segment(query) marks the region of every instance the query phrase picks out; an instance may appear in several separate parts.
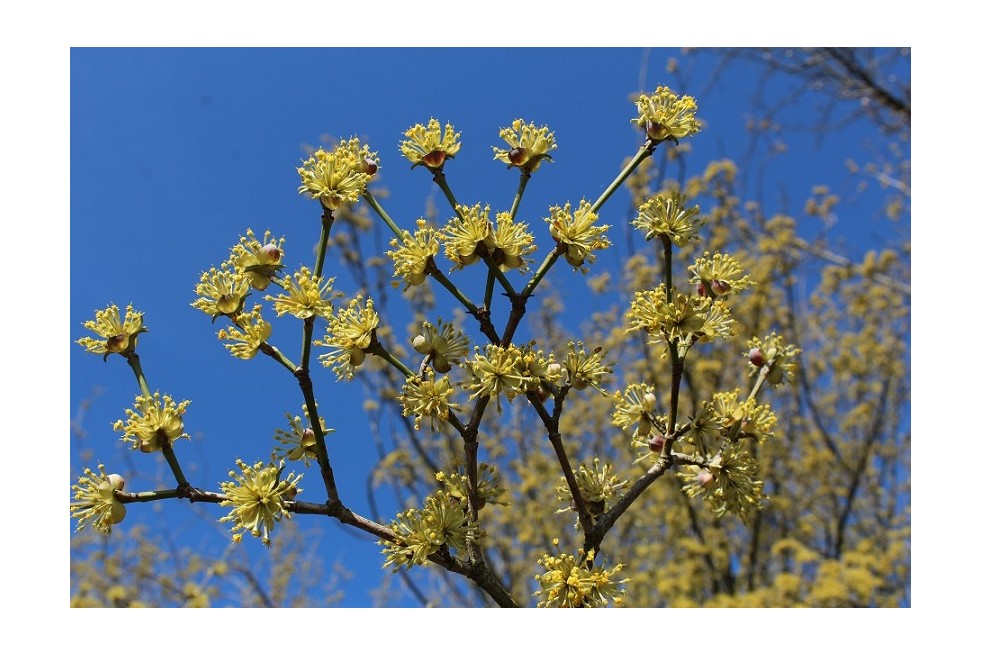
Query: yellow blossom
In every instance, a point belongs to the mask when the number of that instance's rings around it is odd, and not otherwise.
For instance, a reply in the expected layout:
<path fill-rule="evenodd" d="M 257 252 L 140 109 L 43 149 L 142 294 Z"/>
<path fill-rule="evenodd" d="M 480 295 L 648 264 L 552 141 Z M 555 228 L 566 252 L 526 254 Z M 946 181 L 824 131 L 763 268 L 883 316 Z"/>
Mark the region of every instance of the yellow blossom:
<path fill-rule="evenodd" d="M 763 339 L 756 337 L 752 338 L 748 344 L 749 352 L 747 353 L 751 376 L 757 376 L 761 367 L 765 365 L 769 367 L 766 380 L 773 385 L 779 385 L 794 380 L 797 365 L 794 359 L 800 354 L 801 350 L 792 344 L 785 345 L 782 337 L 772 332 Z"/>
<path fill-rule="evenodd" d="M 133 443 L 133 448 L 146 452 L 155 452 L 166 446 L 170 446 L 179 438 L 190 439 L 189 435 L 183 433 L 183 416 L 190 402 L 187 400 L 177 403 L 169 396 L 165 395 L 161 404 L 160 392 L 155 392 L 152 397 L 143 395 L 135 397 L 135 410 L 126 409 L 127 421 L 118 420 L 114 423 L 113 429 L 124 433 L 122 441 Z"/>
<path fill-rule="evenodd" d="M 599 390 L 605 396 L 607 392 L 600 386 L 608 380 L 608 376 L 613 372 L 612 368 L 604 363 L 606 353 L 602 347 L 598 347 L 588 354 L 585 349 L 582 342 L 569 342 L 570 349 L 565 360 L 565 367 L 570 385 L 575 389 L 581 390 L 591 386 Z"/>
<path fill-rule="evenodd" d="M 683 482 L 683 491 L 691 497 L 705 495 L 706 500 L 716 515 L 720 516 L 731 511 L 736 512 L 742 519 L 747 520 L 753 511 L 759 507 L 763 498 L 763 483 L 757 479 L 759 465 L 755 459 L 739 445 L 726 442 L 721 451 L 703 468 L 696 466 L 682 466 L 678 474 Z"/>
<path fill-rule="evenodd" d="M 149 331 L 143 325 L 143 312 L 136 312 L 131 305 L 126 308 L 125 319 L 121 321 L 117 305 L 111 305 L 105 309 L 96 311 L 94 321 L 90 320 L 83 323 L 84 327 L 98 335 L 99 339 L 84 337 L 76 341 L 90 353 L 103 355 L 104 361 L 108 358 L 109 354 L 118 353 L 124 356 L 132 354 L 135 350 L 139 334 Z"/>
<path fill-rule="evenodd" d="M 447 158 L 453 158 L 460 149 L 459 136 L 450 123 L 446 124 L 445 131 L 441 131 L 440 122 L 432 117 L 426 126 L 419 124 L 414 125 L 405 132 L 407 139 L 402 142 L 400 147 L 403 155 L 415 166 L 421 164 L 434 171 L 442 169 Z"/>
<path fill-rule="evenodd" d="M 503 393 L 511 400 L 518 394 L 527 391 L 536 381 L 529 376 L 523 353 L 512 344 L 505 348 L 488 344 L 483 355 L 475 348 L 474 359 L 464 362 L 471 375 L 471 379 L 463 383 L 463 387 L 472 392 L 471 399 L 483 396 L 498 396 Z"/>
<path fill-rule="evenodd" d="M 241 311 L 251 288 L 247 277 L 230 269 L 226 262 L 220 270 L 213 267 L 208 271 L 203 273 L 195 290 L 199 297 L 191 305 L 212 317 L 213 322 L 219 316 L 225 315 L 234 318 L 235 314 Z"/>
<path fill-rule="evenodd" d="M 492 260 L 502 272 L 518 268 L 522 272 L 527 272 L 532 261 L 529 257 L 537 248 L 533 241 L 533 237 L 528 231 L 528 225 L 523 222 L 515 223 L 513 218 L 509 212 L 500 212 L 496 216 L 493 239 L 495 248 L 492 254 Z"/>
<path fill-rule="evenodd" d="M 618 586 L 630 582 L 629 578 L 617 580 L 611 579 L 624 567 L 621 563 L 608 570 L 594 563 L 594 554 L 591 550 L 584 559 L 580 551 L 581 558 L 566 553 L 555 556 L 546 554 L 537 562 L 546 569 L 546 573 L 535 576 L 542 588 L 534 594 L 544 598 L 538 603 L 538 607 L 604 607 L 612 600 L 616 605 L 621 603 L 626 590 Z"/>
<path fill-rule="evenodd" d="M 677 247 L 685 246 L 691 240 L 697 240 L 699 231 L 706 221 L 699 213 L 699 206 L 686 207 L 686 198 L 677 187 L 670 191 L 661 193 L 639 205 L 639 214 L 632 224 L 645 233 L 645 239 L 650 240 L 657 236 L 667 236 Z"/>
<path fill-rule="evenodd" d="M 527 173 L 532 173 L 538 168 L 542 161 L 552 159 L 548 153 L 557 147 L 555 141 L 554 134 L 545 126 L 537 128 L 534 123 L 527 123 L 522 119 L 515 119 L 510 127 L 501 128 L 499 135 L 511 148 L 507 150 L 493 147 L 495 154 L 494 159 L 507 163 L 508 167 L 517 166 Z"/>
<path fill-rule="evenodd" d="M 293 500 L 300 491 L 296 484 L 303 477 L 290 474 L 282 480 L 283 466 L 265 465 L 259 462 L 250 467 L 241 460 L 236 460 L 240 473 L 229 471 L 229 476 L 233 480 L 221 482 L 222 492 L 228 497 L 219 504 L 232 507 L 230 513 L 219 520 L 223 522 L 233 522 L 232 531 L 236 541 L 241 540 L 241 533 L 247 531 L 254 536 L 259 537 L 266 546 L 271 546 L 270 535 L 276 523 L 292 516 L 286 508 L 286 503 Z"/>
<path fill-rule="evenodd" d="M 583 499 L 587 505 L 586 509 L 591 514 L 596 516 L 603 512 L 607 502 L 614 498 L 616 492 L 630 483 L 630 479 L 620 480 L 614 471 L 612 464 L 605 464 L 601 467 L 599 458 L 594 458 L 589 466 L 582 464 L 574 471 L 574 477 Z M 574 509 L 572 493 L 567 482 L 564 477 L 557 487 L 558 500 L 567 506 L 557 511 L 559 513 L 570 511 Z"/>
<path fill-rule="evenodd" d="M 449 323 L 444 323 L 439 318 L 436 326 L 427 321 L 423 323 L 422 333 L 413 338 L 413 347 L 417 352 L 429 356 L 429 360 L 434 369 L 440 373 L 446 373 L 450 370 L 452 362 L 458 364 L 467 354 L 470 340 L 459 330 Z"/>
<path fill-rule="evenodd" d="M 100 463 L 98 475 L 88 468 L 84 469 L 84 475 L 79 477 L 77 483 L 72 486 L 75 501 L 70 504 L 71 515 L 78 520 L 76 531 L 80 531 L 88 525 L 99 532 L 110 534 L 112 525 L 122 521 L 126 513 L 126 508 L 115 495 L 115 491 L 121 491 L 124 486 L 123 478 L 115 474 L 107 476 L 104 471 L 104 466 Z"/>
<path fill-rule="evenodd" d="M 392 532 L 396 535 L 398 542 L 380 542 L 387 557 L 383 566 L 397 568 L 406 568 L 427 563 L 428 557 L 444 547 L 459 552 L 465 549 L 467 536 L 474 530 L 468 524 L 466 514 L 466 504 L 451 496 L 446 491 L 436 491 L 433 495 L 429 496 L 421 509 L 410 509 L 397 515 L 396 519 L 391 525 Z"/>
<path fill-rule="evenodd" d="M 363 308 L 361 295 L 350 301 L 348 307 L 340 310 L 336 315 L 330 315 L 327 334 L 323 340 L 315 342 L 315 345 L 321 345 L 334 349 L 319 357 L 323 366 L 333 368 L 339 379 L 352 379 L 355 369 L 363 363 L 366 349 L 370 348 L 379 320 L 379 315 L 375 312 L 372 298 L 367 299 Z"/>
<path fill-rule="evenodd" d="M 276 296 L 268 295 L 264 298 L 274 302 L 274 310 L 278 316 L 288 313 L 300 319 L 306 319 L 314 316 L 329 317 L 332 310 L 332 285 L 335 278 L 330 278 L 326 281 L 322 278 L 314 275 L 306 266 L 302 266 L 293 276 L 287 275 L 283 277 L 282 285 L 286 293 L 281 293 Z"/>
<path fill-rule="evenodd" d="M 705 252 L 703 257 L 697 258 L 693 266 L 688 269 L 692 275 L 691 281 L 700 295 L 712 298 L 723 297 L 741 292 L 755 283 L 750 280 L 749 275 L 741 277 L 743 269 L 740 263 L 728 254 L 714 253 L 711 258 L 709 253 Z"/>
<path fill-rule="evenodd" d="M 476 261 L 484 254 L 489 256 L 494 250 L 496 245 L 493 227 L 489 217 L 490 207 L 486 206 L 482 209 L 479 203 L 472 206 L 457 206 L 458 215 L 451 220 L 441 233 L 441 239 L 444 243 L 445 254 L 454 264 L 453 270 L 459 270 Z"/>
<path fill-rule="evenodd" d="M 360 160 L 356 158 L 346 148 L 329 152 L 319 149 L 297 169 L 302 182 L 298 189 L 299 192 L 319 201 L 326 210 L 335 211 L 345 204 L 356 202 L 364 191 L 370 178 L 369 174 L 362 171 Z"/>
<path fill-rule="evenodd" d="M 302 408 L 305 419 L 306 427 L 299 416 L 291 416 L 287 412 L 286 417 L 290 426 L 290 432 L 277 428 L 274 433 L 274 438 L 284 446 L 274 448 L 274 455 L 278 457 L 293 461 L 302 460 L 305 466 L 309 466 L 312 461 L 316 461 L 317 453 L 315 431 L 310 427 L 311 423 L 309 413 L 305 403 Z M 323 417 L 319 417 L 322 434 L 326 435 L 334 432 L 334 430 L 326 427 Z"/>
<path fill-rule="evenodd" d="M 240 237 L 240 242 L 233 247 L 230 260 L 236 272 L 245 277 L 252 288 L 261 291 L 267 288 L 277 273 L 283 266 L 280 262 L 283 256 L 283 248 L 284 238 L 272 239 L 270 230 L 265 231 L 263 242 L 259 242 L 252 230 L 248 229 L 245 236 Z"/>
<path fill-rule="evenodd" d="M 438 253 L 440 244 L 438 232 L 433 227 L 428 227 L 425 220 L 421 218 L 417 222 L 417 230 L 413 235 L 404 230 L 402 242 L 396 239 L 391 240 L 390 245 L 395 249 L 386 253 L 394 262 L 395 274 L 401 277 L 404 283 L 404 288 L 421 285 L 426 278 L 428 268 L 433 258 Z M 394 281 L 393 285 L 398 286 Z"/>
<path fill-rule="evenodd" d="M 234 357 L 246 360 L 253 358 L 257 353 L 262 344 L 271 336 L 272 326 L 261 317 L 261 306 L 255 305 L 250 313 L 240 313 L 235 317 L 234 326 L 220 330 L 217 334 L 218 338 L 230 342 L 224 345 Z"/>
<path fill-rule="evenodd" d="M 404 385 L 400 399 L 403 409 L 403 416 L 414 416 L 414 428 L 419 431 L 423 418 L 428 418 L 430 430 L 437 430 L 442 422 L 448 419 L 451 410 L 459 410 L 459 405 L 450 401 L 455 390 L 448 377 L 444 376 L 437 379 L 420 378 L 415 376 L 407 379 Z"/>
<path fill-rule="evenodd" d="M 667 87 L 659 85 L 653 94 L 641 94 L 636 102 L 639 116 L 631 121 L 643 128 L 654 144 L 666 140 L 678 141 L 676 140 L 699 132 L 702 124 L 694 117 L 698 106 L 691 96 L 678 96 Z"/>
<path fill-rule="evenodd" d="M 581 200 L 577 209 L 571 212 L 571 205 L 567 202 L 564 207 L 554 206 L 550 207 L 550 217 L 545 219 L 549 224 L 550 234 L 557 243 L 567 262 L 576 269 L 588 270 L 582 265 L 596 261 L 595 251 L 607 248 L 612 244 L 604 234 L 610 225 L 594 226 L 599 217 L 590 209 L 591 205 L 585 200 Z"/>

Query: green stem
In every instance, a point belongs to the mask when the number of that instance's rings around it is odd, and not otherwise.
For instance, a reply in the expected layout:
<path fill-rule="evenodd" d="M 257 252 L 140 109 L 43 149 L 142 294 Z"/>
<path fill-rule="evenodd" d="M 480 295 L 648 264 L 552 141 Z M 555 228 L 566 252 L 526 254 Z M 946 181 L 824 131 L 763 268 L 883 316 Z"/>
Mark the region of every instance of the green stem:
<path fill-rule="evenodd" d="M 434 173 L 434 182 L 440 187 L 451 206 L 458 217 L 463 221 L 464 217 L 458 208 L 460 206 L 451 190 L 447 181 L 446 176 L 442 170 L 436 170 Z"/>
<path fill-rule="evenodd" d="M 427 272 L 440 284 L 445 288 L 459 301 L 463 304 L 469 313 L 476 316 L 479 309 L 453 282 L 449 280 L 443 272 L 439 270 L 434 261 L 430 258 Z"/>
<path fill-rule="evenodd" d="M 480 249 L 482 259 L 488 267 L 490 271 L 501 284 L 509 298 L 514 298 L 517 294 L 513 287 L 498 266 L 495 264 L 490 255 L 486 254 L 486 250 L 482 246 Z"/>
<path fill-rule="evenodd" d="M 325 209 L 321 219 L 322 226 L 314 273 L 316 277 L 321 277 L 323 269 L 330 232 L 335 219 L 331 210 Z"/>
<path fill-rule="evenodd" d="M 303 326 L 302 351 L 301 354 L 301 367 L 305 370 L 309 370 L 309 365 L 313 339 L 313 329 L 316 316 L 311 316 L 304 319 Z"/>
<path fill-rule="evenodd" d="M 493 272 L 489 269 L 487 276 L 484 297 L 484 308 L 490 312 L 495 279 Z"/>
<path fill-rule="evenodd" d="M 135 374 L 143 396 L 148 397 L 150 396 L 149 388 L 140 364 L 139 357 L 135 352 L 126 357 L 128 365 L 129 365 Z"/>
<path fill-rule="evenodd" d="M 259 350 L 268 356 L 269 356 L 289 370 L 291 373 L 295 373 L 297 366 L 285 356 L 278 349 L 267 342 L 260 342 Z"/>
<path fill-rule="evenodd" d="M 559 246 L 557 246 L 546 258 L 530 279 L 521 293 L 522 297 L 529 298 L 534 290 L 561 255 Z"/>
<path fill-rule="evenodd" d="M 183 473 L 172 447 L 168 444 L 162 446 L 162 452 L 177 481 L 179 489 L 182 487 L 188 488 L 189 484 Z"/>
<path fill-rule="evenodd" d="M 377 356 L 383 359 L 403 374 L 407 379 L 416 375 L 416 373 L 410 369 L 382 346 L 380 342 L 373 336 L 373 341 L 365 351 L 370 354 Z"/>
<path fill-rule="evenodd" d="M 403 230 L 398 227 L 390 216 L 385 211 L 371 193 L 367 189 L 363 192 L 363 196 L 368 204 L 385 223 L 401 243 L 405 242 Z"/>
<path fill-rule="evenodd" d="M 655 146 L 648 140 L 639 150 L 634 157 L 625 167 L 595 202 L 591 206 L 590 211 L 596 213 L 601 207 L 624 181 L 637 167 L 643 160 L 652 155 Z"/>
<path fill-rule="evenodd" d="M 510 214 L 514 220 L 517 215 L 518 209 L 527 184 L 531 176 L 531 173 L 523 170 L 519 180 L 519 184 L 510 212 Z"/>

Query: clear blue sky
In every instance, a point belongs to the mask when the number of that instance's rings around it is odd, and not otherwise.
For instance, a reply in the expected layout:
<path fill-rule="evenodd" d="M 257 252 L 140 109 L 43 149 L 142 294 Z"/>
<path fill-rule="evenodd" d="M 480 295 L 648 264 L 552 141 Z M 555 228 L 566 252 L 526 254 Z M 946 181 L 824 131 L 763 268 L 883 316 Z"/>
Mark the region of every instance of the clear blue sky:
<path fill-rule="evenodd" d="M 86 335 L 80 324 L 109 303 L 136 305 L 151 331 L 140 339 L 140 356 L 151 388 L 192 402 L 185 423 L 193 438 L 176 449 L 194 485 L 214 490 L 238 457 L 250 462 L 269 457 L 273 428 L 284 427 L 283 412 L 298 413 L 301 400 L 294 380 L 269 359 L 233 360 L 213 335 L 219 326 L 190 306 L 200 272 L 220 262 L 247 227 L 286 236 L 287 271 L 313 260 L 308 254 L 320 230 L 317 204 L 296 194 L 304 144 L 317 145 L 323 135 L 360 136 L 379 152 L 390 214 L 407 228 L 424 210 L 429 195 L 446 214 L 428 174 L 410 168 L 397 149 L 405 128 L 433 117 L 452 122 L 462 134 L 463 149 L 447 172 L 459 200 L 488 203 L 497 211 L 508 209 L 518 174 L 491 160 L 498 129 L 517 117 L 549 125 L 557 137 L 556 161 L 534 177 L 521 207 L 540 240 L 548 238 L 541 220 L 549 205 L 598 196 L 639 144 L 629 94 L 665 83 L 696 96 L 707 129 L 692 141 L 691 172 L 722 156 L 740 162 L 748 150 L 744 126 L 753 74 L 733 68 L 702 97 L 713 68 L 709 57 L 689 73 L 690 87 L 682 88 L 663 71 L 671 50 L 654 50 L 647 54 L 647 78 L 638 80 L 644 56 L 642 49 L 371 49 L 172 49 L 162 50 L 72 49 L 71 56 L 71 339 Z M 136 491 L 163 470 L 161 458 L 126 452 L 110 425 L 131 405 L 138 388 L 125 362 L 116 356 L 106 363 L 73 345 L 70 352 L 70 411 L 92 398 L 84 423 L 86 444 L 109 469 L 136 467 L 142 474 L 128 487 Z M 800 205 L 784 206 L 786 196 L 802 202 L 813 184 L 826 184 L 836 191 L 847 187 L 846 157 L 862 160 L 864 148 L 879 137 L 859 125 L 815 141 L 812 135 L 788 134 L 790 153 L 767 172 L 765 210 L 802 214 Z M 356 511 L 368 514 L 363 489 L 375 452 L 359 410 L 363 393 L 357 383 L 337 384 L 331 372 L 321 369 L 314 377 L 329 426 L 337 429 L 329 444 L 344 501 Z M 321 555 L 328 566 L 338 561 L 357 575 L 346 587 L 345 606 L 366 606 L 382 575 L 380 548 L 324 519 L 297 517 L 304 524 L 320 523 Z M 837 233 L 857 255 L 890 226 L 869 220 L 870 207 L 857 200 L 841 205 Z M 207 538 L 215 552 L 222 547 L 220 531 L 202 531 L 202 520 L 173 501 L 163 511 L 181 544 Z M 620 191 L 600 215 L 608 223 L 625 216 L 626 192 Z M 130 506 L 127 522 L 156 521 L 159 515 L 148 506 Z M 300 335 L 281 322 L 277 342 L 294 351 Z M 613 269 L 625 250 L 617 246 L 604 254 Z M 316 472 L 302 484 L 319 500 Z M 337 287 L 352 291 L 353 285 L 342 272 Z M 217 519 L 225 511 L 212 505 L 203 511 Z M 582 281 L 563 279 L 572 293 Z"/>

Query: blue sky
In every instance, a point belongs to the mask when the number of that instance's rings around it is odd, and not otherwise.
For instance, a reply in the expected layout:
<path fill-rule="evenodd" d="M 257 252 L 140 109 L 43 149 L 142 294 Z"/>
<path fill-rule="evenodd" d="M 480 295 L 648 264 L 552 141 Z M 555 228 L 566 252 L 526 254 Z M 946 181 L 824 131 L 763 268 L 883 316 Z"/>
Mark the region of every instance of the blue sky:
<path fill-rule="evenodd" d="M 86 334 L 80 324 L 110 302 L 143 310 L 150 332 L 141 338 L 139 352 L 151 389 L 192 401 L 185 423 L 194 440 L 178 444 L 177 451 L 193 484 L 214 490 L 238 457 L 248 461 L 269 458 L 273 428 L 284 427 L 283 412 L 299 412 L 300 398 L 294 380 L 269 359 L 233 360 L 213 335 L 219 326 L 190 306 L 200 272 L 222 261 L 245 228 L 286 236 L 287 270 L 313 260 L 308 254 L 320 230 L 316 203 L 297 195 L 297 170 L 307 145 L 318 145 L 323 135 L 360 136 L 379 152 L 382 168 L 379 182 L 392 193 L 384 205 L 399 224 L 409 227 L 433 198 L 445 219 L 445 206 L 425 170 L 411 170 L 397 149 L 405 128 L 433 117 L 452 122 L 462 134 L 463 149 L 447 172 L 459 201 L 489 203 L 495 211 L 508 209 L 518 176 L 491 158 L 499 129 L 518 117 L 549 126 L 556 134 L 555 162 L 533 178 L 521 209 L 541 242 L 548 237 L 541 220 L 550 205 L 596 198 L 638 146 L 638 131 L 628 122 L 636 113 L 627 96 L 639 90 L 639 71 L 648 56 L 643 91 L 664 83 L 696 96 L 707 129 L 692 141 L 691 172 L 722 156 L 741 161 L 747 149 L 744 125 L 752 73 L 734 68 L 703 97 L 712 69 L 709 58 L 689 72 L 690 86 L 682 89 L 663 71 L 674 50 L 611 49 L 75 49 L 71 50 L 71 244 L 70 333 L 72 341 Z M 109 468 L 135 466 L 140 473 L 129 488 L 140 489 L 163 470 L 157 457 L 128 453 L 111 428 L 139 390 L 121 357 L 105 363 L 72 344 L 70 351 L 70 414 L 86 399 L 93 401 L 85 418 L 86 446 Z M 814 183 L 840 190 L 850 182 L 844 159 L 858 158 L 877 135 L 853 125 L 817 144 L 811 134 L 786 135 L 791 149 L 778 166 L 767 168 L 765 211 L 801 212 L 801 206 L 784 206 L 784 197 L 803 200 Z M 330 426 L 338 430 L 329 443 L 343 498 L 356 512 L 368 513 L 363 490 L 375 451 L 358 411 L 363 394 L 358 384 L 335 384 L 333 374 L 322 369 L 315 381 Z M 299 517 L 304 524 L 319 523 L 324 563 L 340 562 L 357 576 L 346 588 L 345 606 L 366 606 L 382 575 L 379 547 L 315 517 Z M 870 222 L 871 209 L 862 198 L 840 206 L 836 232 L 855 256 L 892 228 L 883 220 Z M 188 544 L 202 535 L 201 520 L 173 501 L 164 509 L 169 528 Z M 273 340 L 295 356 L 300 332 L 283 323 Z M 601 213 L 607 223 L 626 214 L 626 192 L 620 191 Z M 131 506 L 127 521 L 158 520 L 148 506 Z M 583 280 L 567 275 L 558 282 L 574 294 Z M 617 245 L 604 255 L 615 269 L 624 246 Z M 316 474 L 309 474 L 303 486 L 318 496 Z M 355 290 L 348 277 L 339 271 L 338 289 Z M 223 547 L 216 530 L 208 548 Z M 224 513 L 218 506 L 206 509 L 216 519 Z"/>

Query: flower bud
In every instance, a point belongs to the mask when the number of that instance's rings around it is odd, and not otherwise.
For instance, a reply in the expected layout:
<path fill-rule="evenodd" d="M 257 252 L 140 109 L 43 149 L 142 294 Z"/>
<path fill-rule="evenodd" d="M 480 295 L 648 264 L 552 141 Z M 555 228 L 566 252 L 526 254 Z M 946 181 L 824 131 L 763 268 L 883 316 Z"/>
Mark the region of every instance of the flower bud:
<path fill-rule="evenodd" d="M 378 165 L 374 160 L 367 158 L 361 160 L 360 165 L 361 171 L 371 176 L 375 175 L 378 169 Z"/>
<path fill-rule="evenodd" d="M 661 453 L 666 441 L 665 435 L 660 434 L 656 434 L 648 440 L 648 445 L 650 450 L 655 453 Z"/>
<path fill-rule="evenodd" d="M 701 297 L 705 297 L 707 294 L 707 290 L 704 282 L 701 280 L 696 283 L 696 290 L 697 294 Z"/>
<path fill-rule="evenodd" d="M 646 437 L 651 431 L 652 427 L 652 423 L 648 417 L 642 414 L 637 431 L 639 436 Z"/>
<path fill-rule="evenodd" d="M 651 392 L 644 393 L 642 400 L 642 407 L 645 412 L 651 412 L 654 410 L 657 400 L 655 394 Z"/>
<path fill-rule="evenodd" d="M 429 354 L 433 349 L 432 343 L 425 337 L 427 336 L 421 334 L 414 338 L 412 343 L 415 350 L 422 354 Z"/>
<path fill-rule="evenodd" d="M 750 362 L 757 367 L 761 367 L 767 362 L 764 355 L 760 348 L 754 348 L 750 350 L 749 355 Z"/>
<path fill-rule="evenodd" d="M 717 295 L 726 295 L 731 289 L 731 285 L 725 281 L 713 279 L 711 283 L 711 287 L 713 292 Z"/>
<path fill-rule="evenodd" d="M 365 358 L 365 351 L 356 348 L 351 351 L 350 356 L 350 362 L 351 366 L 356 367 L 360 366 L 364 362 Z"/>
<path fill-rule="evenodd" d="M 709 486 L 714 482 L 714 478 L 711 472 L 706 469 L 702 469 L 698 474 L 697 478 L 697 482 L 699 486 L 705 488 Z"/>
<path fill-rule="evenodd" d="M 308 447 L 314 445 L 316 442 L 316 436 L 314 431 L 310 428 L 306 428 L 303 432 L 301 442 L 301 446 Z"/>
<path fill-rule="evenodd" d="M 438 169 L 442 167 L 445 162 L 447 154 L 441 150 L 435 150 L 422 157 L 420 161 L 429 169 Z"/>
<path fill-rule="evenodd" d="M 548 365 L 547 370 L 547 376 L 551 379 L 559 379 L 562 375 L 565 370 L 565 366 L 557 362 L 553 362 Z"/>
<path fill-rule="evenodd" d="M 523 166 L 529 159 L 529 151 L 525 148 L 517 147 L 509 150 L 508 157 L 509 161 L 516 166 Z"/>
<path fill-rule="evenodd" d="M 115 474 L 111 474 L 107 476 L 107 478 L 110 485 L 115 491 L 122 491 L 125 485 L 125 482 L 121 475 Z"/>
<path fill-rule="evenodd" d="M 114 525 L 120 523 L 125 518 L 126 512 L 125 505 L 115 500 L 112 504 L 110 513 L 109 522 Z"/>
<path fill-rule="evenodd" d="M 268 243 L 262 247 L 260 251 L 270 263 L 275 263 L 279 261 L 282 255 L 281 251 L 274 243 Z"/>

